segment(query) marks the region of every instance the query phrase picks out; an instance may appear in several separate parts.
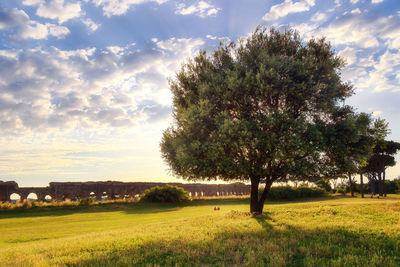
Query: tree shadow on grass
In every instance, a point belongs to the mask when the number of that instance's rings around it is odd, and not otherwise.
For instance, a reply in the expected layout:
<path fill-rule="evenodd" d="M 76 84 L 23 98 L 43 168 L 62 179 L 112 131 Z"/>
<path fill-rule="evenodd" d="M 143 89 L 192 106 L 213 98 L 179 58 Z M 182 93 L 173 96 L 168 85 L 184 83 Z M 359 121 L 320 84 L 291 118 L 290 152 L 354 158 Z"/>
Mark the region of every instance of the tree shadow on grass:
<path fill-rule="evenodd" d="M 139 214 L 158 213 L 174 211 L 181 209 L 184 206 L 180 205 L 166 204 L 155 204 L 133 203 L 124 203 L 120 204 L 112 203 L 114 204 L 99 205 L 83 206 L 61 207 L 49 207 L 37 208 L 25 209 L 3 210 L 0 211 L 0 219 L 19 218 L 30 218 L 34 217 L 55 216 L 66 216 L 74 214 L 87 214 L 105 212 L 110 212 L 123 211 L 130 214 Z"/>
<path fill-rule="evenodd" d="M 257 222 L 259 224 L 263 227 L 263 229 L 267 230 L 271 230 L 272 228 L 271 222 L 274 222 L 274 219 L 266 213 L 264 213 L 259 215 L 254 217 L 254 218 Z"/>

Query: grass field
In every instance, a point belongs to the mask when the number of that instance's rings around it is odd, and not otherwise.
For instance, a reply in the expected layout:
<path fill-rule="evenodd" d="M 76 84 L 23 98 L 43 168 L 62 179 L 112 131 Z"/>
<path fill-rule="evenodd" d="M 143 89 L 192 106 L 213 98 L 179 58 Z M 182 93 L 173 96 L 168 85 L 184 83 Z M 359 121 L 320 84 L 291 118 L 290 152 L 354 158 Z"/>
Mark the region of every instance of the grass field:
<path fill-rule="evenodd" d="M 0 266 L 105 266 L 171 265 L 186 266 L 196 265 L 229 266 L 233 265 L 308 266 L 400 266 L 400 199 L 368 199 L 336 197 L 316 200 L 304 200 L 300 202 L 267 202 L 264 208 L 266 215 L 254 218 L 248 215 L 249 199 L 197 200 L 186 206 L 160 205 L 153 205 L 137 203 L 82 207 L 0 211 Z M 219 206 L 222 210 L 214 211 L 214 206 Z"/>

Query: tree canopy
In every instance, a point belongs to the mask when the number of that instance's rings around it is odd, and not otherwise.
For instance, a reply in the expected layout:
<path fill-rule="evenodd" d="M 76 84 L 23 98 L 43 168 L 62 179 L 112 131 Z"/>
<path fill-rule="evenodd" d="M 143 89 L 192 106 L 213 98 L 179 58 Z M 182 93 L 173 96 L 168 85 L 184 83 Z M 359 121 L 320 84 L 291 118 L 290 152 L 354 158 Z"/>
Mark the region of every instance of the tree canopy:
<path fill-rule="evenodd" d="M 334 160 L 328 148 L 333 144 L 339 145 L 347 135 L 347 131 L 353 131 L 362 124 L 351 107 L 344 105 L 344 100 L 354 92 L 350 84 L 341 80 L 340 71 L 344 64 L 343 60 L 334 54 L 329 43 L 324 39 L 312 39 L 304 44 L 297 32 L 291 31 L 280 32 L 259 27 L 250 37 L 237 43 L 222 44 L 211 54 L 201 50 L 197 56 L 187 62 L 170 82 L 170 86 L 173 96 L 173 108 L 174 125 L 164 131 L 161 146 L 162 156 L 170 166 L 173 173 L 187 180 L 239 180 L 251 182 L 251 195 L 250 212 L 262 213 L 264 201 L 273 182 L 294 179 L 313 179 L 333 170 L 338 160 Z M 346 140 L 346 144 L 360 142 L 359 137 L 352 140 Z M 259 198 L 258 189 L 261 183 L 265 189 Z M 346 125 L 345 130 L 340 127 Z"/>

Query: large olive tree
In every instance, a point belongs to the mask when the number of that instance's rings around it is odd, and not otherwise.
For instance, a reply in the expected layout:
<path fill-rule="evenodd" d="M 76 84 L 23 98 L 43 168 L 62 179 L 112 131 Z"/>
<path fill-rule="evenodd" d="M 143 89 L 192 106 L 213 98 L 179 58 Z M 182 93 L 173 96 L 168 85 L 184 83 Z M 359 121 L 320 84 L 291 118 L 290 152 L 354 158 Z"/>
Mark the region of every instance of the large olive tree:
<path fill-rule="evenodd" d="M 173 96 L 173 109 L 174 125 L 164 131 L 161 147 L 163 157 L 169 165 L 173 173 L 187 180 L 205 180 L 246 181 L 251 183 L 251 193 L 250 212 L 262 213 L 265 198 L 274 182 L 305 177 L 319 177 L 325 172 L 329 172 L 329 156 L 327 152 L 327 129 L 348 118 L 338 116 L 343 109 L 349 115 L 349 107 L 342 105 L 345 98 L 351 95 L 353 90 L 350 84 L 341 81 L 340 70 L 343 65 L 343 60 L 336 56 L 325 39 L 312 39 L 305 44 L 296 32 L 290 31 L 281 32 L 258 27 L 250 37 L 237 43 L 222 44 L 211 55 L 204 51 L 200 51 L 197 56 L 187 62 L 170 82 L 170 86 Z M 264 189 L 261 195 L 257 193 L 262 185 Z"/>

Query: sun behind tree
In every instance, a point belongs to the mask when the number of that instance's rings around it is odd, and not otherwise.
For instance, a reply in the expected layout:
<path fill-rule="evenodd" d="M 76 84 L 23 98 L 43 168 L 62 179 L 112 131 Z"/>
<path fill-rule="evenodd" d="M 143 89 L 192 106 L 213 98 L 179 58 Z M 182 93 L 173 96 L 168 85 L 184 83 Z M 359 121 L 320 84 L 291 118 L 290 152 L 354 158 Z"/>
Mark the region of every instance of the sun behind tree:
<path fill-rule="evenodd" d="M 251 182 L 251 194 L 250 211 L 254 213 L 262 213 L 265 198 L 274 182 L 295 179 L 306 179 L 322 176 L 330 170 L 326 138 L 336 138 L 332 133 L 338 120 L 342 121 L 355 114 L 350 107 L 344 105 L 343 101 L 353 93 L 351 85 L 340 80 L 340 69 L 344 65 L 343 60 L 336 56 L 325 39 L 312 39 L 304 45 L 297 33 L 291 30 L 283 32 L 258 27 L 250 37 L 237 43 L 223 44 L 209 56 L 204 50 L 183 66 L 174 79 L 170 80 L 170 88 L 173 94 L 173 107 L 174 125 L 164 131 L 161 146 L 162 155 L 175 175 L 191 181 L 202 180 L 247 181 Z M 265 186 L 261 196 L 257 196 L 260 184 Z M 346 116 L 337 116 L 342 113 Z"/>

